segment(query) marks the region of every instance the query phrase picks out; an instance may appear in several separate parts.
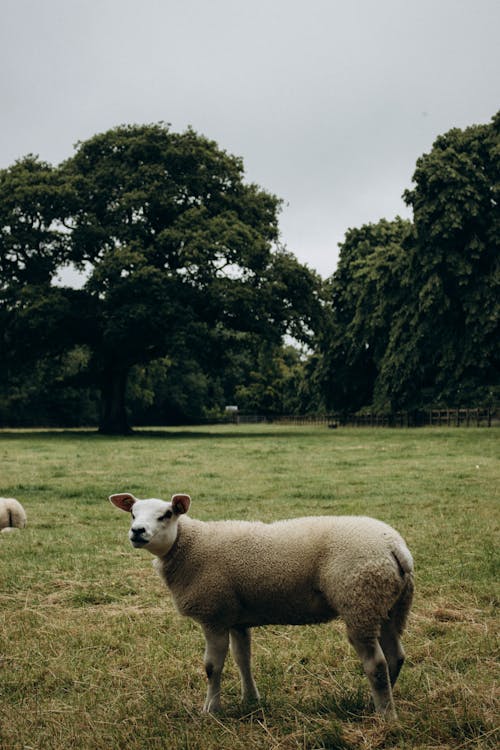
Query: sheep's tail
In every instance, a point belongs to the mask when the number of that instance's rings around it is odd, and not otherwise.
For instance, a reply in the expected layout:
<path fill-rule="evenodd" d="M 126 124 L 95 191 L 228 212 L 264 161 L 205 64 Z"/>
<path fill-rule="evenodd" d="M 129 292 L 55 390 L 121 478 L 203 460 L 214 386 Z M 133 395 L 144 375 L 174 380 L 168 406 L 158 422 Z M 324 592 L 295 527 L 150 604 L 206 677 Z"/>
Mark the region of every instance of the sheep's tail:
<path fill-rule="evenodd" d="M 392 549 L 392 554 L 398 567 L 399 573 L 403 581 L 403 586 L 400 594 L 396 602 L 389 613 L 390 618 L 400 636 L 403 632 L 412 604 L 414 592 L 413 557 L 404 543 Z"/>

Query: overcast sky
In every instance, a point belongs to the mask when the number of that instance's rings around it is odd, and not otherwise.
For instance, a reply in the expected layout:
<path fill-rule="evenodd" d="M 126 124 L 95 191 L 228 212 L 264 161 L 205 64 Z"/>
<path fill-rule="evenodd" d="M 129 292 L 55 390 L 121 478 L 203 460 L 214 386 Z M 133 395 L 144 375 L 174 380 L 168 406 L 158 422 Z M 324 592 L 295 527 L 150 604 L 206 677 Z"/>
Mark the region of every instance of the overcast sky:
<path fill-rule="evenodd" d="M 400 194 L 410 185 L 417 157 L 429 150 L 436 136 L 450 129 L 489 121 L 500 105 L 500 1 L 491 0 L 0 0 L 0 91 L 1 113 L 0 169 L 31 152 L 54 165 L 72 155 L 74 144 L 122 123 L 169 122 L 177 132 L 191 125 L 230 153 L 243 157 L 247 179 L 278 195 L 285 201 L 280 220 L 282 242 L 302 261 L 326 277 L 335 270 L 339 244 L 348 228 L 408 213 Z"/>

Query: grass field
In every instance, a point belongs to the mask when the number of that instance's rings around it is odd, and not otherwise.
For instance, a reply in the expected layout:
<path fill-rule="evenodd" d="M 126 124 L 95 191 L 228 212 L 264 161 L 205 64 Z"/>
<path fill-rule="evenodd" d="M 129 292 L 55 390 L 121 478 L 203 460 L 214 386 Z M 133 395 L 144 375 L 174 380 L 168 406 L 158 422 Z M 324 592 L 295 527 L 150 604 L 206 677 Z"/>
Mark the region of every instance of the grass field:
<path fill-rule="evenodd" d="M 137 433 L 129 438 L 107 438 L 88 432 L 0 432 L 0 495 L 18 497 L 28 513 L 28 528 L 18 533 L 0 535 L 0 747 L 4 750 L 98 749 L 277 750 L 334 748 L 495 748 L 500 745 L 498 687 L 498 628 L 500 436 L 498 429 L 340 429 L 263 426 L 213 427 Z M 394 693 L 400 722 L 390 726 L 371 713 L 368 685 L 339 623 L 298 628 L 268 627 L 254 632 L 254 671 L 263 699 L 262 707 L 246 715 L 239 705 L 239 683 L 233 661 L 228 657 L 223 687 L 224 712 L 216 717 L 200 714 L 205 688 L 202 664 L 203 638 L 197 625 L 176 615 L 167 592 L 151 567 L 151 555 L 132 549 L 127 540 L 128 518 L 106 501 L 109 493 L 129 490 L 140 497 L 170 497 L 172 492 L 189 492 L 193 498 L 191 514 L 204 520 L 229 517 L 267 520 L 308 514 L 345 513 L 374 515 L 392 524 L 404 535 L 415 557 L 417 594 L 404 643 L 408 658 Z"/>

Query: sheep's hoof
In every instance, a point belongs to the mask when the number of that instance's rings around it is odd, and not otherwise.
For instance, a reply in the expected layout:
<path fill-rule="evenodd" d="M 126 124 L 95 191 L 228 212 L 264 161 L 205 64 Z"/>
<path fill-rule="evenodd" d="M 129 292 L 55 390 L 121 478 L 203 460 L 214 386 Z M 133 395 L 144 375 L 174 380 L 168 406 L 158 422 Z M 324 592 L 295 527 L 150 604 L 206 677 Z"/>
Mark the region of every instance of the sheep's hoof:
<path fill-rule="evenodd" d="M 397 722 L 398 718 L 397 714 L 395 710 L 392 706 L 388 706 L 387 708 L 383 709 L 377 709 L 376 713 L 381 719 L 391 723 L 393 722 Z"/>
<path fill-rule="evenodd" d="M 242 696 L 241 701 L 242 706 L 246 709 L 254 709 L 260 706 L 261 701 L 260 699 L 260 695 L 256 695 L 246 696 Z"/>

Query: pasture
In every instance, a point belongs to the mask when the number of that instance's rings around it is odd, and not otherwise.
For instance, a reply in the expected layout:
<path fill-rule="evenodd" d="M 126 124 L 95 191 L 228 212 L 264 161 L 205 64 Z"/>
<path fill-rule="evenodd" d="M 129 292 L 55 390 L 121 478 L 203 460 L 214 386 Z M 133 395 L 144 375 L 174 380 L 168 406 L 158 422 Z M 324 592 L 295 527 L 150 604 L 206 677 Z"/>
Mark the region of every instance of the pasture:
<path fill-rule="evenodd" d="M 4 750 L 109 749 L 146 750 L 250 750 L 389 748 L 437 749 L 494 748 L 500 744 L 498 690 L 498 629 L 500 434 L 496 428 L 349 429 L 231 425 L 214 427 L 145 431 L 126 438 L 103 437 L 91 432 L 0 431 L 0 496 L 16 496 L 28 513 L 28 528 L 17 533 L 0 535 L 0 747 Z M 206 687 L 202 663 L 203 637 L 196 623 L 178 616 L 145 551 L 133 550 L 127 541 L 128 517 L 111 506 L 106 496 L 119 490 L 168 499 L 174 491 L 192 494 L 191 515 L 203 519 L 234 518 L 266 520 L 311 514 L 367 514 L 393 524 L 406 539 L 416 561 L 416 598 L 404 642 L 408 658 L 394 693 L 399 722 L 390 726 L 371 712 L 368 684 L 339 623 L 304 627 L 269 627 L 254 631 L 254 674 L 264 702 L 249 714 L 239 706 L 239 679 L 229 656 L 224 677 L 222 714 L 211 717 L 200 713 Z"/>

